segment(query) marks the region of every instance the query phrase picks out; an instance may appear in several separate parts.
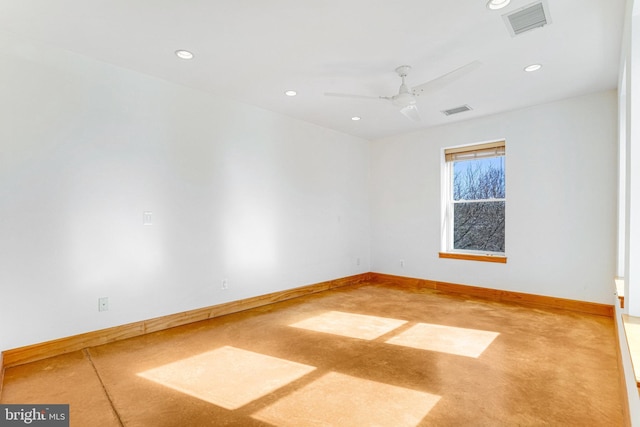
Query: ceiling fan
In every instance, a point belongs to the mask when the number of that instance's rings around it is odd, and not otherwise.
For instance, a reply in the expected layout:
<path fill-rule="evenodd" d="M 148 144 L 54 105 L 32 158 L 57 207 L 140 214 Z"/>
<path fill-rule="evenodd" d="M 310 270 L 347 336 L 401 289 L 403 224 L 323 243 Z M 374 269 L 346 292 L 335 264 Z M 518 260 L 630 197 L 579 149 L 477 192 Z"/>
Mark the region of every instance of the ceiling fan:
<path fill-rule="evenodd" d="M 473 71 L 482 65 L 478 60 L 458 68 L 443 75 L 427 82 L 411 88 L 407 86 L 405 79 L 412 67 L 406 65 L 399 66 L 395 70 L 402 80 L 398 94 L 391 96 L 373 96 L 325 92 L 325 96 L 366 99 L 380 99 L 389 101 L 395 106 L 399 108 L 401 113 L 410 119 L 416 121 L 421 121 L 416 102 L 418 97 L 437 90 L 447 85 Z"/>

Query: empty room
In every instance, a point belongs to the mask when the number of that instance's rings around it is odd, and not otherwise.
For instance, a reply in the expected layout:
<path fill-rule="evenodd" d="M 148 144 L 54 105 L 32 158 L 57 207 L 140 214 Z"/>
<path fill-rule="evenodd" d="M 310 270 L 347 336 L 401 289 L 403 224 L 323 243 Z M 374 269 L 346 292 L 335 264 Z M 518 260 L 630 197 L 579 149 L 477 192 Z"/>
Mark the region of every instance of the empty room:
<path fill-rule="evenodd" d="M 640 2 L 635 0 L 275 1 L 186 1 L 0 0 L 0 426 L 469 426 L 640 426 L 640 90 Z"/>

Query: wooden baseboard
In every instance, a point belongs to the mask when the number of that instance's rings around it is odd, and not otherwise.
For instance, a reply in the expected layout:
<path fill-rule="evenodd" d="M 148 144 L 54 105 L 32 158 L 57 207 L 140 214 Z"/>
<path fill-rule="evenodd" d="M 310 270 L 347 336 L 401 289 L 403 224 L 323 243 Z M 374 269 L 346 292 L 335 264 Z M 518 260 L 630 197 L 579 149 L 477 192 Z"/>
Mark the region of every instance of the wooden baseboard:
<path fill-rule="evenodd" d="M 0 371 L 4 371 L 4 367 L 11 367 L 75 351 L 142 335 L 242 311 L 344 286 L 353 285 L 370 280 L 370 273 L 357 275 L 300 287 L 245 299 L 202 308 L 95 331 L 4 351 L 0 356 Z"/>
<path fill-rule="evenodd" d="M 0 354 L 0 400 L 2 396 L 2 391 L 4 376 L 4 372 L 5 368 L 3 359 L 3 355 L 1 351 Z"/>
<path fill-rule="evenodd" d="M 383 283 L 386 282 L 405 287 L 414 288 L 423 288 L 441 291 L 447 293 L 464 294 L 494 301 L 499 301 L 512 302 L 535 306 L 560 309 L 609 317 L 613 317 L 614 310 L 614 306 L 605 304 L 573 300 L 539 295 L 530 294 L 465 285 L 399 276 L 390 275 L 378 273 L 371 273 L 371 281 Z"/>
<path fill-rule="evenodd" d="M 400 287 L 432 289 L 447 293 L 464 294 L 491 300 L 514 302 L 528 305 L 554 308 L 611 317 L 614 311 L 613 305 L 609 305 L 486 288 L 377 273 L 362 274 L 240 300 L 169 315 L 72 336 L 4 351 L 0 355 L 0 393 L 2 385 L 2 377 L 5 367 L 11 367 L 71 352 L 188 324 L 275 303 L 310 294 L 369 281 L 382 283 L 387 282 Z"/>

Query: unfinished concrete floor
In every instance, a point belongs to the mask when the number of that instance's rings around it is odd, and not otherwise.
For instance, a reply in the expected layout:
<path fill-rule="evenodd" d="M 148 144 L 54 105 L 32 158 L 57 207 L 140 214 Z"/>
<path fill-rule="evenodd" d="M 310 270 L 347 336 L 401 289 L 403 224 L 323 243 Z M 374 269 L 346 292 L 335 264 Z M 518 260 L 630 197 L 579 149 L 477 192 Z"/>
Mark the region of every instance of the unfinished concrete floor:
<path fill-rule="evenodd" d="M 397 289 L 391 284 L 366 284 L 329 291 L 7 369 L 1 403 L 70 403 L 71 426 L 302 426 L 616 426 L 623 424 L 613 320 L 603 317 L 494 302 L 424 290 Z"/>

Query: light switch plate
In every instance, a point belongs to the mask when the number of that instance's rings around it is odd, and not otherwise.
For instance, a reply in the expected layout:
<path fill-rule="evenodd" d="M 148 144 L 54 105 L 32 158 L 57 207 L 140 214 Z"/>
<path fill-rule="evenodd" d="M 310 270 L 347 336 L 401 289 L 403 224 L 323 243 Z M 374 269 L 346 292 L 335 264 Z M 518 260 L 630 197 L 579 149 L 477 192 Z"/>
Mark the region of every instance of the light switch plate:
<path fill-rule="evenodd" d="M 152 214 L 154 214 L 150 211 L 144 211 L 143 214 L 143 225 L 152 225 Z"/>

